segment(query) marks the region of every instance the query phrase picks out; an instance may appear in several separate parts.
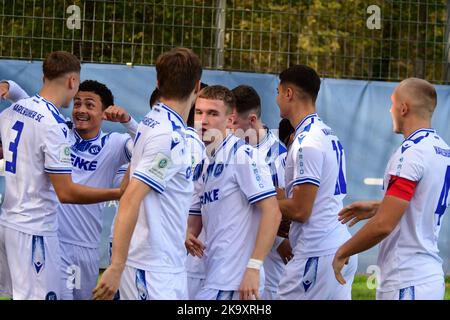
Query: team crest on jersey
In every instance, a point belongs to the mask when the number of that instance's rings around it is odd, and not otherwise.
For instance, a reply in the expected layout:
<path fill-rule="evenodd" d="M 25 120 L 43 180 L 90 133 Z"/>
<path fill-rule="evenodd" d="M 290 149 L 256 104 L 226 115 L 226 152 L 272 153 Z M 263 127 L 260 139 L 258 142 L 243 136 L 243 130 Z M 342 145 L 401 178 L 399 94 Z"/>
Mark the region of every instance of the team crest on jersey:
<path fill-rule="evenodd" d="M 58 300 L 57 297 L 56 293 L 52 291 L 51 291 L 47 293 L 45 299 L 46 300 Z"/>
<path fill-rule="evenodd" d="M 312 285 L 313 286 L 316 281 L 318 264 L 318 257 L 312 257 L 308 259 L 306 263 L 302 282 L 305 292 L 306 293 L 309 289 Z"/>
<path fill-rule="evenodd" d="M 224 167 L 224 164 L 220 163 L 216 165 L 214 172 L 214 177 L 216 177 L 220 176 L 223 171 Z"/>
<path fill-rule="evenodd" d="M 136 286 L 138 293 L 138 298 L 141 300 L 147 300 L 148 294 L 146 283 L 145 275 L 145 271 L 143 270 L 137 269 L 136 272 Z"/>
<path fill-rule="evenodd" d="M 32 239 L 32 263 L 36 274 L 40 274 L 40 272 L 44 269 L 45 263 L 45 255 L 44 240 L 42 236 L 33 236 Z"/>
<path fill-rule="evenodd" d="M 96 145 L 93 145 L 89 147 L 88 152 L 93 155 L 97 155 L 101 150 L 102 148 L 100 146 Z"/>

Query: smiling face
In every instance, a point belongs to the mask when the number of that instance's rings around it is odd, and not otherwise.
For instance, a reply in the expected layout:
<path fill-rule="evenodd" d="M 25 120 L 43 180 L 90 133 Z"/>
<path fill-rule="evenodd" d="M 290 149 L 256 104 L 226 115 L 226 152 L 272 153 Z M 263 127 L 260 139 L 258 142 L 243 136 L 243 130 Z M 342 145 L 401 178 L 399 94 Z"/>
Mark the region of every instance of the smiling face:
<path fill-rule="evenodd" d="M 212 142 L 209 137 L 213 136 L 219 133 L 222 135 L 221 139 L 225 138 L 227 126 L 231 120 L 231 114 L 228 113 L 227 108 L 222 100 L 213 100 L 202 98 L 197 98 L 195 105 L 195 124 L 196 128 L 201 128 L 200 132 L 203 140 L 207 144 Z"/>
<path fill-rule="evenodd" d="M 79 91 L 74 98 L 74 105 L 72 113 L 72 118 L 76 129 L 79 134 L 82 135 L 96 136 L 101 128 L 103 112 L 103 105 L 100 96 L 96 93 L 84 91 Z"/>

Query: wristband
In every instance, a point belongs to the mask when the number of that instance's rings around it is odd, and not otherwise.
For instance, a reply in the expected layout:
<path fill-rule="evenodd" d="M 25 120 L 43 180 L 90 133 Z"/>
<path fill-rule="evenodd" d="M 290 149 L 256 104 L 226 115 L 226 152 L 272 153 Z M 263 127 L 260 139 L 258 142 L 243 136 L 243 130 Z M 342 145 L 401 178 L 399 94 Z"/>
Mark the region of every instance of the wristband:
<path fill-rule="evenodd" d="M 250 268 L 260 270 L 261 266 L 263 265 L 263 261 L 255 259 L 250 259 L 247 265 L 247 268 Z"/>

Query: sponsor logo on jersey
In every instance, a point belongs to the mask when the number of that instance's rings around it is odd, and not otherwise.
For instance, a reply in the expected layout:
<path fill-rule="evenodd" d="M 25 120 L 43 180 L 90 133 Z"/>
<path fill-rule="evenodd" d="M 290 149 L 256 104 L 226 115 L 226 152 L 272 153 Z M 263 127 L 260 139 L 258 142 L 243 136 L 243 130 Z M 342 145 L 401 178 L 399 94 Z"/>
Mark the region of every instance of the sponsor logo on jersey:
<path fill-rule="evenodd" d="M 98 161 L 89 161 L 82 158 L 73 154 L 71 155 L 72 165 L 72 166 L 81 169 L 79 170 L 90 171 L 95 171 L 97 167 Z"/>
<path fill-rule="evenodd" d="M 214 202 L 219 200 L 219 189 L 212 189 L 214 190 L 204 192 L 204 193 L 201 197 L 200 195 L 200 200 L 203 205 Z"/>

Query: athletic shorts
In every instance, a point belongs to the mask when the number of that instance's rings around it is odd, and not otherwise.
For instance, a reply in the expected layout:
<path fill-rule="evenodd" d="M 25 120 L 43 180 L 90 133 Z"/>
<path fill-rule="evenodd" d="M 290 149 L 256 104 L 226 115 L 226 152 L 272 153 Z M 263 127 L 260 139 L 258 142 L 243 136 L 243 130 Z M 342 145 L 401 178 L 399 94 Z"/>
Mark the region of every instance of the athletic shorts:
<path fill-rule="evenodd" d="M 60 299 L 61 289 L 61 276 L 60 271 L 61 265 L 60 246 L 58 236 L 41 236 L 28 234 L 0 225 L 0 296 L 13 298 L 15 300 L 55 300 Z"/>
<path fill-rule="evenodd" d="M 376 297 L 377 300 L 443 300 L 445 293 L 445 282 L 443 278 L 442 280 L 432 281 L 432 282 L 408 287 L 397 290 L 386 292 L 381 292 L 377 290 Z"/>
<path fill-rule="evenodd" d="M 62 276 L 61 285 L 62 289 L 61 296 L 63 300 L 88 300 L 92 299 L 92 291 L 96 286 L 99 273 L 99 250 L 95 248 L 89 248 L 61 242 L 62 262 L 61 272 Z"/>
<path fill-rule="evenodd" d="M 341 285 L 336 279 L 332 266 L 332 262 L 334 258 L 334 254 L 325 256 L 304 258 L 296 256 L 286 265 L 286 269 L 281 279 L 278 292 L 281 300 L 351 300 L 351 293 L 352 285 L 357 266 L 357 256 L 355 255 L 350 258 L 349 262 L 342 270 L 342 275 L 346 281 L 346 285 Z"/>
<path fill-rule="evenodd" d="M 187 279 L 186 272 L 172 273 L 154 272 L 143 270 L 128 266 L 125 266 L 121 279 L 119 290 L 120 294 L 120 300 L 188 300 Z"/>

